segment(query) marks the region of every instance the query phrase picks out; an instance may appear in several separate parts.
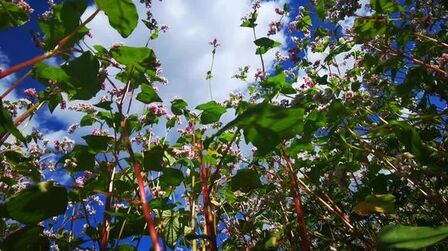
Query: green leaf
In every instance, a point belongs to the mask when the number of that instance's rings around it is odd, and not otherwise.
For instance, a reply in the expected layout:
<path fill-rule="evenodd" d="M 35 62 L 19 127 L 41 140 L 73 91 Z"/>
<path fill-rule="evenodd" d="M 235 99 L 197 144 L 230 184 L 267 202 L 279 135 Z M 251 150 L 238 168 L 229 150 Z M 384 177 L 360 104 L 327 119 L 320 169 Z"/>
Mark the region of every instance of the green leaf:
<path fill-rule="evenodd" d="M 48 85 L 48 81 L 51 80 L 54 82 L 68 82 L 70 78 L 61 68 L 54 67 L 47 64 L 43 62 L 36 63 L 32 71 L 33 78 L 34 78 L 39 81 L 44 85 Z"/>
<path fill-rule="evenodd" d="M 66 189 L 62 187 L 54 186 L 52 182 L 42 182 L 36 186 L 21 192 L 7 199 L 3 205 L 9 217 L 25 224 L 36 224 L 43 220 L 65 213 L 68 202 Z"/>
<path fill-rule="evenodd" d="M 39 182 L 41 179 L 41 174 L 34 164 L 33 162 L 21 162 L 14 165 L 12 165 L 12 169 L 19 173 L 20 174 L 30 178 L 33 182 Z"/>
<path fill-rule="evenodd" d="M 178 212 L 174 212 L 170 210 L 166 210 L 162 212 L 162 219 L 164 226 L 163 230 L 164 229 L 163 233 L 164 239 L 168 247 L 173 248 L 176 246 L 176 242 L 178 239 L 181 232 L 180 213 Z"/>
<path fill-rule="evenodd" d="M 68 171 L 72 172 L 89 170 L 90 171 L 94 170 L 95 164 L 95 154 L 91 152 L 90 148 L 88 146 L 82 145 L 76 145 L 73 150 L 62 157 L 58 162 L 59 163 L 64 163 L 66 159 L 72 159 L 76 161 L 76 167 L 70 168 L 68 168 Z"/>
<path fill-rule="evenodd" d="M 312 26 L 312 20 L 310 16 L 311 15 L 306 15 L 302 17 L 300 21 L 299 26 L 300 29 L 304 29 L 308 28 Z"/>
<path fill-rule="evenodd" d="M 297 92 L 290 84 L 286 82 L 286 77 L 282 70 L 281 72 L 274 76 L 270 77 L 260 85 L 266 88 L 271 88 L 278 92 L 280 92 L 284 94 L 294 94 Z"/>
<path fill-rule="evenodd" d="M 141 87 L 141 92 L 137 95 L 136 99 L 146 104 L 148 104 L 154 102 L 162 102 L 161 98 L 159 96 L 152 86 L 148 84 L 142 84 Z"/>
<path fill-rule="evenodd" d="M 254 144 L 258 149 L 257 153 L 263 155 L 270 152 L 283 140 L 289 139 L 297 135 L 303 131 L 304 119 L 304 109 L 295 107 L 293 108 L 286 108 L 265 103 L 252 105 L 244 112 L 217 132 L 216 137 L 231 128 L 236 127 L 243 130 L 246 141 Z M 206 143 L 211 139 L 209 138 Z"/>
<path fill-rule="evenodd" d="M 238 170 L 236 175 L 232 177 L 231 181 L 229 183 L 230 186 L 233 192 L 239 190 L 243 192 L 249 192 L 250 190 L 258 188 L 262 186 L 260 179 L 260 175 L 255 171 L 250 169 L 242 169 Z"/>
<path fill-rule="evenodd" d="M 245 20 L 243 20 L 242 25 L 241 23 L 240 27 L 253 28 L 257 26 L 256 22 L 257 18 L 257 16 L 258 16 L 256 12 L 255 12 L 251 14 L 250 18 L 249 18 Z"/>
<path fill-rule="evenodd" d="M 108 54 L 108 50 L 104 47 L 101 45 L 94 45 L 93 47 L 97 53 L 99 53 L 101 55 L 106 55 Z"/>
<path fill-rule="evenodd" d="M 84 0 L 68 0 L 70 1 L 65 1 L 60 4 L 53 6 L 53 15 L 49 18 L 43 18 L 39 19 L 38 24 L 42 31 L 45 35 L 45 49 L 50 50 L 54 48 L 63 38 L 70 34 L 78 28 L 80 22 L 80 18 L 84 12 L 87 7 L 87 2 Z M 83 37 L 88 31 L 87 27 L 83 27 L 72 37 L 71 41 L 67 41 L 66 47 L 73 45 L 77 41 Z"/>
<path fill-rule="evenodd" d="M 39 251 L 50 250 L 50 241 L 43 233 L 43 228 L 39 226 L 26 226 L 16 231 L 9 235 L 4 241 L 2 246 L 2 250 L 8 251 L 25 250 L 34 250 Z"/>
<path fill-rule="evenodd" d="M 423 145 L 422 141 L 419 134 L 414 127 L 404 122 L 400 121 L 390 121 L 389 124 L 397 137 L 400 141 L 405 147 L 407 151 L 415 155 L 418 160 L 425 162 L 428 156 L 427 151 Z"/>
<path fill-rule="evenodd" d="M 114 250 L 117 251 L 136 251 L 137 249 L 136 247 L 130 244 L 124 244 L 119 246 Z"/>
<path fill-rule="evenodd" d="M 80 22 L 80 18 L 86 9 L 88 4 L 87 5 L 87 1 L 83 0 L 67 0 L 61 3 L 60 16 L 59 16 L 61 20 L 67 34 L 74 30 L 79 26 Z"/>
<path fill-rule="evenodd" d="M 374 213 L 384 213 L 388 214 L 396 212 L 395 211 L 395 196 L 391 194 L 384 194 L 382 195 L 368 195 L 365 199 L 365 200 L 356 204 L 352 211 L 361 216 L 367 216 Z"/>
<path fill-rule="evenodd" d="M 314 147 L 312 143 L 308 141 L 298 140 L 293 140 L 289 148 L 288 147 L 289 154 L 290 156 L 294 156 L 298 154 L 300 152 L 313 151 L 314 149 Z"/>
<path fill-rule="evenodd" d="M 48 95 L 46 96 L 48 101 L 48 107 L 51 113 L 53 113 L 57 106 L 60 105 L 63 100 L 61 93 L 54 93 L 50 95 Z M 44 100 L 45 98 L 41 99 L 39 100 Z M 46 94 L 45 92 L 44 94 Z"/>
<path fill-rule="evenodd" d="M 356 18 L 354 24 L 354 28 L 355 32 L 354 32 L 356 40 L 355 39 L 356 43 L 360 43 L 369 41 L 374 39 L 378 36 L 384 35 L 387 32 L 388 28 L 388 24 L 384 22 L 381 22 L 371 19 Z"/>
<path fill-rule="evenodd" d="M 168 210 L 172 209 L 177 206 L 174 204 L 170 204 L 168 198 L 166 197 L 162 198 L 154 198 L 148 203 L 151 209 Z"/>
<path fill-rule="evenodd" d="M 99 67 L 99 63 L 95 56 L 89 51 L 84 53 L 79 57 L 63 65 L 62 68 L 65 72 L 70 78 L 70 87 L 67 91 L 70 99 L 74 99 L 87 100 L 95 96 L 97 92 L 101 90 L 101 84 L 98 78 Z"/>
<path fill-rule="evenodd" d="M 91 152 L 94 153 L 106 152 L 108 148 L 108 145 L 112 142 L 113 138 L 108 136 L 101 136 L 91 135 L 87 135 L 82 137 L 87 143 L 89 147 Z"/>
<path fill-rule="evenodd" d="M 266 37 L 265 37 L 255 40 L 254 42 L 258 47 L 256 51 L 256 54 L 264 54 L 271 49 L 279 46 L 281 43 L 279 42 Z"/>
<path fill-rule="evenodd" d="M 149 30 L 151 32 L 150 39 L 153 40 L 157 39 L 159 36 L 159 27 L 151 22 L 147 20 L 142 19 L 141 21 L 142 21 Z"/>
<path fill-rule="evenodd" d="M 226 109 L 221 105 L 214 101 L 211 101 L 197 106 L 196 109 L 200 110 L 202 111 L 200 119 L 202 124 L 208 124 L 213 123 L 219 121 L 220 117 L 226 112 Z"/>
<path fill-rule="evenodd" d="M 271 250 L 273 251 L 278 250 L 279 245 L 283 235 L 282 231 L 278 231 L 274 232 L 270 232 L 264 233 L 265 237 L 263 239 L 259 240 L 255 246 L 252 250 L 255 251 L 266 251 Z"/>
<path fill-rule="evenodd" d="M 155 59 L 154 53 L 151 49 L 144 47 L 136 47 L 122 46 L 118 46 L 120 47 L 115 47 L 111 49 L 111 53 L 114 58 L 115 59 L 121 64 L 128 66 L 135 66 L 148 61 L 148 59 L 152 59 L 151 60 Z"/>
<path fill-rule="evenodd" d="M 82 127 L 86 126 L 93 125 L 96 121 L 92 114 L 88 114 L 86 115 L 81 118 L 80 125 Z"/>
<path fill-rule="evenodd" d="M 161 183 L 163 183 L 170 186 L 177 186 L 181 184 L 184 179 L 184 177 L 182 171 L 179 170 L 174 168 L 164 168 L 162 172 L 163 172 L 159 179 Z"/>
<path fill-rule="evenodd" d="M 419 227 L 399 225 L 390 225 L 383 228 L 379 233 L 377 237 L 377 244 L 378 250 L 389 250 L 392 248 L 398 248 L 415 250 L 424 248 L 433 245 L 442 240 L 448 237 L 448 226 L 444 225 L 439 227 Z"/>
<path fill-rule="evenodd" d="M 139 72 L 147 72 L 151 70 L 155 69 L 154 63 L 156 59 L 155 53 L 151 49 L 144 47 L 140 47 L 118 46 L 120 47 L 115 47 L 110 50 L 112 56 L 118 63 L 122 64 L 135 71 L 136 70 Z"/>
<path fill-rule="evenodd" d="M 108 17 L 109 23 L 113 28 L 119 32 L 121 36 L 125 38 L 129 36 L 133 31 L 136 27 L 138 23 L 138 15 L 137 10 L 135 6 L 131 0 L 116 0 L 112 1 L 108 0 L 95 0 L 95 2 L 100 9 L 103 10 Z"/>
<path fill-rule="evenodd" d="M 28 177 L 34 182 L 39 182 L 41 178 L 41 174 L 33 162 L 34 161 L 32 157 L 26 158 L 28 157 L 23 156 L 21 152 L 13 150 L 8 150 L 10 151 L 4 151 L 3 153 L 8 163 L 13 170 L 20 174 Z"/>
<path fill-rule="evenodd" d="M 29 21 L 29 18 L 26 12 L 20 8 L 15 4 L 11 2 L 4 1 L 0 1 L 0 30 L 23 25 Z"/>
<path fill-rule="evenodd" d="M 370 5 L 373 10 L 378 14 L 383 13 L 391 13 L 396 11 L 403 10 L 403 8 L 396 3 L 398 2 L 387 0 L 370 0 Z"/>
<path fill-rule="evenodd" d="M 206 80 L 209 80 L 213 78 L 212 72 L 210 71 L 208 71 L 206 75 Z"/>
<path fill-rule="evenodd" d="M 180 99 L 176 99 L 172 101 L 171 102 L 171 111 L 176 115 L 181 115 L 187 106 L 188 105 L 184 100 Z"/>
<path fill-rule="evenodd" d="M 146 222 L 143 216 L 138 217 L 132 214 L 128 214 L 130 215 L 125 215 L 125 217 L 115 217 L 119 219 L 116 223 L 115 223 L 110 232 L 111 239 L 114 238 L 112 239 L 118 238 L 119 233 L 121 232 L 121 239 L 124 239 L 131 236 L 144 234 L 144 231 Z M 121 225 L 124 225 L 123 231 L 121 231 Z"/>
<path fill-rule="evenodd" d="M 169 129 L 174 128 L 176 124 L 177 121 L 175 117 L 173 117 L 173 118 L 166 121 L 166 128 Z"/>
<path fill-rule="evenodd" d="M 144 160 L 143 165 L 145 169 L 146 170 L 157 171 L 161 171 L 163 168 L 163 163 L 164 149 L 159 146 L 155 146 L 149 150 L 144 152 Z"/>
<path fill-rule="evenodd" d="M 107 110 L 112 110 L 111 105 L 114 103 L 111 101 L 104 101 L 100 102 L 96 104 L 94 104 L 94 106 Z"/>
<path fill-rule="evenodd" d="M 325 6 L 327 0 L 318 0 L 316 6 L 316 10 L 318 18 L 319 18 L 322 22 L 325 18 L 326 13 Z"/>
<path fill-rule="evenodd" d="M 4 135 L 8 133 L 10 133 L 19 140 L 25 143 L 26 145 L 26 140 L 25 138 L 17 128 L 13 122 L 11 114 L 5 109 L 4 109 L 2 100 L 0 98 L 0 135 Z"/>

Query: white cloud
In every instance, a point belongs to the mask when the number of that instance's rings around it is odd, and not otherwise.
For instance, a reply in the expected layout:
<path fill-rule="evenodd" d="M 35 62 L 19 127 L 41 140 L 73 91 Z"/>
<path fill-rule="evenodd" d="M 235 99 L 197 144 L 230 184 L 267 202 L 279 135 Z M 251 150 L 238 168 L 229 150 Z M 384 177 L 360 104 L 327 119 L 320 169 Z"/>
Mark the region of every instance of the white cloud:
<path fill-rule="evenodd" d="M 230 91 L 247 88 L 247 84 L 232 77 L 240 66 L 249 65 L 251 69 L 248 81 L 253 81 L 256 69 L 261 67 L 259 56 L 255 54 L 256 47 L 253 42 L 253 34 L 251 29 L 240 27 L 242 17 L 250 12 L 251 1 L 247 0 L 167 0 L 162 2 L 154 1 L 153 6 L 153 13 L 160 24 L 165 24 L 170 27 L 168 32 L 161 34 L 159 38 L 150 42 L 150 48 L 154 49 L 164 68 L 164 75 L 170 81 L 168 86 L 159 86 L 161 96 L 166 101 L 175 96 L 179 96 L 185 99 L 193 107 L 209 100 L 208 83 L 205 79 L 206 73 L 209 69 L 211 61 L 211 46 L 207 43 L 217 37 L 221 44 L 216 53 L 212 84 L 214 98 L 218 100 L 224 100 Z M 107 17 L 102 12 L 88 25 L 94 38 L 87 38 L 86 42 L 90 45 L 100 44 L 108 48 L 119 41 L 131 46 L 143 47 L 149 36 L 149 32 L 145 25 L 141 22 L 129 38 L 124 39 L 109 25 Z M 43 111 L 39 112 L 25 128 L 28 133 L 33 127 L 39 128 L 53 140 L 57 138 L 62 138 L 64 130 L 71 124 L 79 122 L 84 115 L 83 113 L 56 108 L 52 115 L 46 107 Z M 281 8 L 286 0 L 263 2 L 259 11 L 258 24 L 256 28 L 258 38 L 266 36 L 270 22 L 279 18 L 274 9 Z M 48 122 L 57 121 L 66 127 L 58 131 L 48 131 L 39 122 L 44 121 Z M 264 55 L 266 67 L 270 69 L 273 63 L 275 49 Z M 79 129 L 73 136 L 80 144 L 80 136 L 90 133 L 92 127 Z M 0 81 L 0 92 L 17 78 L 13 75 Z M 9 61 L 8 57 L 0 51 L 0 68 L 7 68 Z M 134 1 L 138 7 L 139 14 L 141 18 L 145 17 L 146 9 L 138 1 Z M 285 44 L 287 40 L 285 34 L 281 33 L 271 37 Z M 143 105 L 133 101 L 132 111 L 139 112 L 143 109 Z M 95 10 L 95 6 L 90 6 L 82 18 L 83 20 Z M 45 61 L 50 65 L 57 66 L 60 62 L 55 59 Z M 101 92 L 89 102 L 96 103 L 105 92 Z M 12 92 L 10 99 L 18 98 Z M 68 103 L 68 106 L 81 102 Z"/>
<path fill-rule="evenodd" d="M 154 0 L 153 13 L 160 24 L 165 24 L 170 27 L 168 32 L 161 34 L 159 38 L 150 42 L 150 46 L 156 53 L 164 68 L 164 74 L 169 80 L 168 86 L 159 86 L 160 94 L 166 102 L 176 95 L 184 98 L 193 107 L 209 100 L 208 83 L 205 79 L 206 73 L 209 69 L 211 61 L 211 46 L 207 43 L 217 37 L 221 44 L 216 53 L 212 84 L 214 98 L 222 100 L 233 90 L 247 88 L 246 84 L 231 77 L 237 72 L 238 67 L 248 65 L 252 67 L 249 80 L 253 80 L 256 68 L 261 68 L 260 58 L 255 54 L 256 47 L 253 43 L 253 34 L 251 29 L 240 27 L 242 17 L 250 11 L 250 0 L 192 0 L 186 1 L 178 0 L 160 2 Z M 107 48 L 116 43 L 122 42 L 130 46 L 144 46 L 149 36 L 149 31 L 141 21 L 131 36 L 126 39 L 122 38 L 109 24 L 106 16 L 101 11 L 94 20 L 87 25 L 94 37 L 85 39 L 88 45 L 101 44 Z M 280 17 L 273 11 L 277 7 L 281 8 L 285 0 L 277 2 L 263 2 L 259 14 L 257 33 L 258 38 L 266 36 L 269 22 Z M 48 111 L 44 114 L 47 120 L 57 120 L 68 126 L 79 121 L 84 114 L 57 108 L 52 115 Z M 266 66 L 271 67 L 275 50 L 264 55 Z M 143 105 L 139 102 L 133 101 L 132 112 L 141 112 Z M 143 5 L 136 2 L 140 17 L 145 17 L 146 10 Z M 278 34 L 272 38 L 285 44 L 286 36 L 283 34 Z M 94 6 L 90 6 L 82 18 L 83 20 L 95 10 Z M 96 98 L 89 101 L 95 104 L 101 96 L 100 92 Z M 76 131 L 74 137 L 79 139 L 79 134 L 86 130 Z"/>
<path fill-rule="evenodd" d="M 240 27 L 242 17 L 250 11 L 250 1 L 236 0 L 191 0 L 187 1 L 179 0 L 154 2 L 153 12 L 160 24 L 167 24 L 170 28 L 168 32 L 162 35 L 156 40 L 150 42 L 150 47 L 154 49 L 164 68 L 164 73 L 171 83 L 166 87 L 160 87 L 161 94 L 164 98 L 168 99 L 176 95 L 181 96 L 195 105 L 208 100 L 208 86 L 205 76 L 210 66 L 211 58 L 211 48 L 207 43 L 216 37 L 222 44 L 217 50 L 215 61 L 214 76 L 212 83 L 213 91 L 218 99 L 224 98 L 232 90 L 246 87 L 242 82 L 231 78 L 239 66 L 250 65 L 253 71 L 252 76 L 257 68 L 261 68 L 259 58 L 255 54 L 252 31 L 249 29 Z M 109 27 L 105 14 L 101 14 L 87 26 L 92 30 L 93 38 L 86 41 L 90 44 L 101 44 L 109 46 L 117 42 L 123 42 L 132 46 L 144 46 L 148 38 L 148 29 L 141 23 L 128 39 L 121 38 L 117 32 L 111 29 L 104 33 L 104 27 Z M 260 11 L 259 22 L 257 29 L 258 37 L 266 36 L 269 22 L 278 18 L 274 11 L 274 7 L 281 7 L 281 3 L 269 2 L 264 2 Z M 265 57 L 268 67 L 274 58 L 274 52 L 269 52 Z M 138 4 L 139 14 L 143 17 L 146 10 L 142 5 Z M 277 35 L 274 39 L 285 42 L 285 35 Z M 91 7 L 88 12 L 92 12 L 95 8 Z"/>
<path fill-rule="evenodd" d="M 17 78 L 16 79 L 16 74 L 11 74 L 4 78 L 0 79 L 0 95 L 4 93 L 8 88 Z M 3 70 L 8 69 L 10 66 L 10 61 L 9 57 L 0 49 L 0 69 Z M 7 99 L 14 100 L 17 98 L 14 91 L 7 96 Z"/>

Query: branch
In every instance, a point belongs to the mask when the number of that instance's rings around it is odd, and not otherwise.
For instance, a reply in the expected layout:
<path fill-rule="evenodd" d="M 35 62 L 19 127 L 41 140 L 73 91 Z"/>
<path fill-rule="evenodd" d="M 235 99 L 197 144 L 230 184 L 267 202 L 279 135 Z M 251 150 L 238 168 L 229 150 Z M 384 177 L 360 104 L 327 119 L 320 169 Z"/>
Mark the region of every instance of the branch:
<path fill-rule="evenodd" d="M 41 55 L 14 66 L 4 71 L 0 71 L 0 79 L 1 79 L 9 75 L 21 70 L 25 68 L 33 65 L 48 58 L 55 56 L 63 52 L 62 48 L 76 35 L 78 31 L 82 28 L 88 23 L 93 20 L 94 17 L 98 14 L 100 10 L 98 9 L 82 23 L 73 31 L 68 35 L 61 39 L 55 47 L 54 49 Z"/>
<path fill-rule="evenodd" d="M 204 215 L 206 227 L 207 234 L 209 238 L 209 250 L 217 250 L 216 239 L 216 234 L 213 222 L 214 222 L 213 216 L 211 210 L 211 206 L 209 192 L 208 179 L 209 177 L 208 172 L 204 158 L 202 152 L 203 147 L 201 142 L 198 142 L 199 148 L 199 154 L 201 165 L 201 171 L 200 175 L 202 186 L 203 205 L 204 211 Z"/>
<path fill-rule="evenodd" d="M 149 205 L 146 198 L 146 194 L 144 182 L 142 177 L 140 163 L 136 159 L 132 147 L 129 137 L 126 131 L 126 119 L 121 120 L 121 127 L 123 136 L 130 158 L 131 162 L 134 166 L 134 170 L 136 175 L 139 188 L 139 194 L 143 209 L 144 216 L 146 221 L 148 225 L 148 230 L 152 240 L 154 248 L 154 250 L 158 251 L 162 250 L 159 243 L 157 231 L 156 231 L 154 222 L 152 218 Z"/>
<path fill-rule="evenodd" d="M 301 248 L 305 251 L 310 251 L 311 247 L 311 244 L 308 235 L 306 227 L 303 211 L 301 205 L 300 195 L 298 185 L 298 180 L 296 175 L 293 170 L 293 166 L 290 157 L 284 154 L 284 158 L 287 163 L 287 170 L 290 175 L 291 181 L 292 179 L 291 189 L 293 193 L 295 207 L 295 211 L 297 215 L 297 221 L 299 225 L 300 234 L 301 240 Z"/>

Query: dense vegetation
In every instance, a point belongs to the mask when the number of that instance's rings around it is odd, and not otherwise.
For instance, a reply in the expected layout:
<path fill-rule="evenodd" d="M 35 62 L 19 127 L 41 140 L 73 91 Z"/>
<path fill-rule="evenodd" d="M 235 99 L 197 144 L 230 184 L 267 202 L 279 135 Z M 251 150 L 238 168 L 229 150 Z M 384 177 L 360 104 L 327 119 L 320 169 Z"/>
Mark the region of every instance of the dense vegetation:
<path fill-rule="evenodd" d="M 85 0 L 66 1 L 53 5 L 48 13 L 39 17 L 31 14 L 32 7 L 22 0 L 0 0 L 0 28 L 4 32 L 13 32 L 32 18 L 38 18 L 41 36 L 33 36 L 43 55 L 0 71 L 0 80 L 15 74 L 20 76 L 0 98 L 0 234 L 2 250 L 47 250 L 100 249 L 135 250 L 149 235 L 154 251 L 180 247 L 196 250 L 272 250 L 387 250 L 395 248 L 442 250 L 446 248 L 448 204 L 447 102 L 448 98 L 448 3 L 441 0 L 392 1 L 374 0 L 363 6 L 355 0 L 316 0 L 302 6 L 291 4 L 275 10 L 279 19 L 272 22 L 266 37 L 254 37 L 254 51 L 261 59 L 255 82 L 248 82 L 249 68 L 242 66 L 235 77 L 251 86 L 242 93 L 232 93 L 226 101 L 212 100 L 193 108 L 180 98 L 163 102 L 155 89 L 156 84 L 167 81 L 160 74 L 160 63 L 146 40 L 138 48 L 120 44 L 107 49 L 101 45 L 88 46 L 82 41 L 89 33 L 88 24 L 100 12 L 106 13 L 110 26 L 127 38 L 143 18 L 153 41 L 166 28 L 158 24 L 151 14 L 151 1 L 145 1 L 149 16 L 139 17 L 132 0 L 93 0 L 98 10 L 80 20 L 89 3 Z M 79 123 L 69 128 L 69 134 L 81 127 L 92 127 L 94 131 L 75 144 L 69 137 L 50 143 L 37 129 L 28 134 L 21 129 L 41 109 L 53 110 L 75 100 L 84 102 L 70 108 L 85 114 Z M 242 19 L 242 32 L 256 29 L 260 3 L 255 0 L 249 14 Z M 29 77 L 42 84 L 25 90 L 26 99 L 11 100 L 7 97 Z M 264 63 L 263 54 L 284 47 L 287 55 L 278 54 L 272 70 Z M 71 186 L 57 179 L 49 180 L 42 174 L 49 172 L 67 172 L 73 181 Z M 164 125 L 174 141 L 153 133 L 154 125 Z M 270 37 L 279 31 L 288 34 L 288 43 L 284 46 Z M 132 102 L 142 102 L 148 107 L 141 114 L 129 109 Z M 59 66 L 48 65 L 43 60 L 56 56 L 64 62 Z M 211 59 L 219 52 L 220 44 L 215 39 L 211 43 Z M 109 94 L 96 103 L 88 103 L 102 89 Z M 212 65 L 204 80 L 213 81 L 213 71 L 220 71 Z M 321 53 L 321 59 L 314 61 L 307 56 L 312 53 Z M 230 122 L 222 119 L 224 113 L 235 114 Z M 353 25 L 342 25 L 344 20 L 354 20 Z"/>

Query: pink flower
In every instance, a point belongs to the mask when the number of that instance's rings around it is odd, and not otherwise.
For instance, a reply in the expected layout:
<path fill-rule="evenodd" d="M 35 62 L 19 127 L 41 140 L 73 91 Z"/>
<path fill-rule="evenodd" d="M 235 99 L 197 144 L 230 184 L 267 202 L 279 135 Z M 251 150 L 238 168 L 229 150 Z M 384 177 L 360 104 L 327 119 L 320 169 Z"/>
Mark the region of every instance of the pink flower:
<path fill-rule="evenodd" d="M 210 42 L 208 43 L 211 45 L 215 48 L 219 47 L 221 45 L 217 39 L 216 38 L 214 39 Z"/>
<path fill-rule="evenodd" d="M 193 134 L 194 132 L 194 124 L 191 122 L 190 121 L 185 129 L 180 129 L 180 128 L 176 130 L 181 134 L 186 135 Z"/>
<path fill-rule="evenodd" d="M 79 111 L 80 112 L 84 112 L 88 113 L 89 112 L 94 112 L 95 110 L 94 106 L 92 104 L 86 103 L 81 103 L 79 104 L 74 105 L 70 107 L 69 106 L 69 110 Z"/>
<path fill-rule="evenodd" d="M 268 36 L 278 34 L 276 33 L 280 30 L 282 23 L 279 21 L 271 21 L 269 25 Z"/>
<path fill-rule="evenodd" d="M 75 179 L 75 185 L 78 187 L 83 187 L 85 182 L 85 177 L 83 176 L 81 176 Z"/>
<path fill-rule="evenodd" d="M 23 10 L 28 14 L 30 14 L 34 12 L 34 10 L 29 4 L 22 0 L 18 0 L 20 1 L 17 1 L 17 6 Z"/>
<path fill-rule="evenodd" d="M 176 117 L 172 114 L 168 113 L 167 113 L 165 116 L 167 120 L 171 120 L 172 119 Z"/>
<path fill-rule="evenodd" d="M 71 139 L 67 137 L 64 137 L 62 143 L 62 147 L 65 153 L 69 152 L 70 151 L 74 148 L 75 144 L 75 143 L 76 142 Z"/>
<path fill-rule="evenodd" d="M 60 103 L 60 108 L 63 110 L 65 110 L 67 106 L 65 99 L 64 101 L 63 99 Z"/>
<path fill-rule="evenodd" d="M 276 60 L 279 62 L 284 62 L 288 60 L 290 58 L 287 56 L 282 55 L 278 50 L 275 54 Z"/>
<path fill-rule="evenodd" d="M 38 94 L 35 88 L 29 88 L 24 90 L 24 94 L 25 94 L 31 99 L 32 99 L 36 98 Z"/>
<path fill-rule="evenodd" d="M 68 129 L 67 130 L 68 133 L 71 134 L 75 132 L 75 130 L 79 128 L 80 127 L 79 123 L 75 123 L 75 124 L 70 125 Z"/>
<path fill-rule="evenodd" d="M 147 107 L 148 110 L 155 115 L 160 116 L 167 114 L 167 110 L 166 109 L 162 104 L 158 104 L 153 102 L 154 103 L 150 103 Z"/>
<path fill-rule="evenodd" d="M 279 8 L 275 8 L 275 12 L 279 15 L 283 16 L 285 12 L 283 12 L 285 11 Z"/>
<path fill-rule="evenodd" d="M 316 84 L 308 77 L 304 77 L 305 85 L 306 87 L 310 88 L 314 86 Z"/>
<path fill-rule="evenodd" d="M 261 81 L 266 79 L 267 75 L 268 74 L 260 69 L 257 69 L 257 71 L 255 75 L 255 79 L 257 80 L 258 79 Z"/>
<path fill-rule="evenodd" d="M 138 117 L 138 119 L 139 123 L 144 124 L 145 123 L 147 118 L 146 119 L 146 115 L 142 115 Z"/>
<path fill-rule="evenodd" d="M 168 25 L 163 25 L 160 27 L 160 31 L 164 32 L 168 31 L 169 27 Z"/>
<path fill-rule="evenodd" d="M 29 146 L 28 150 L 31 155 L 35 156 L 39 156 L 43 154 L 44 154 L 44 150 L 40 148 L 40 147 L 35 144 L 33 144 Z"/>
<path fill-rule="evenodd" d="M 194 159 L 195 157 L 195 153 L 191 146 L 185 145 L 183 145 L 182 148 L 178 149 L 173 149 L 173 152 L 177 155 L 183 155 L 189 158 L 190 159 Z"/>
<path fill-rule="evenodd" d="M 101 135 L 101 131 L 98 129 L 96 128 L 92 130 L 91 134 L 95 136 L 100 136 Z"/>
<path fill-rule="evenodd" d="M 260 0 L 256 0 L 254 1 L 252 6 L 253 10 L 256 10 L 260 8 L 261 6 Z"/>

